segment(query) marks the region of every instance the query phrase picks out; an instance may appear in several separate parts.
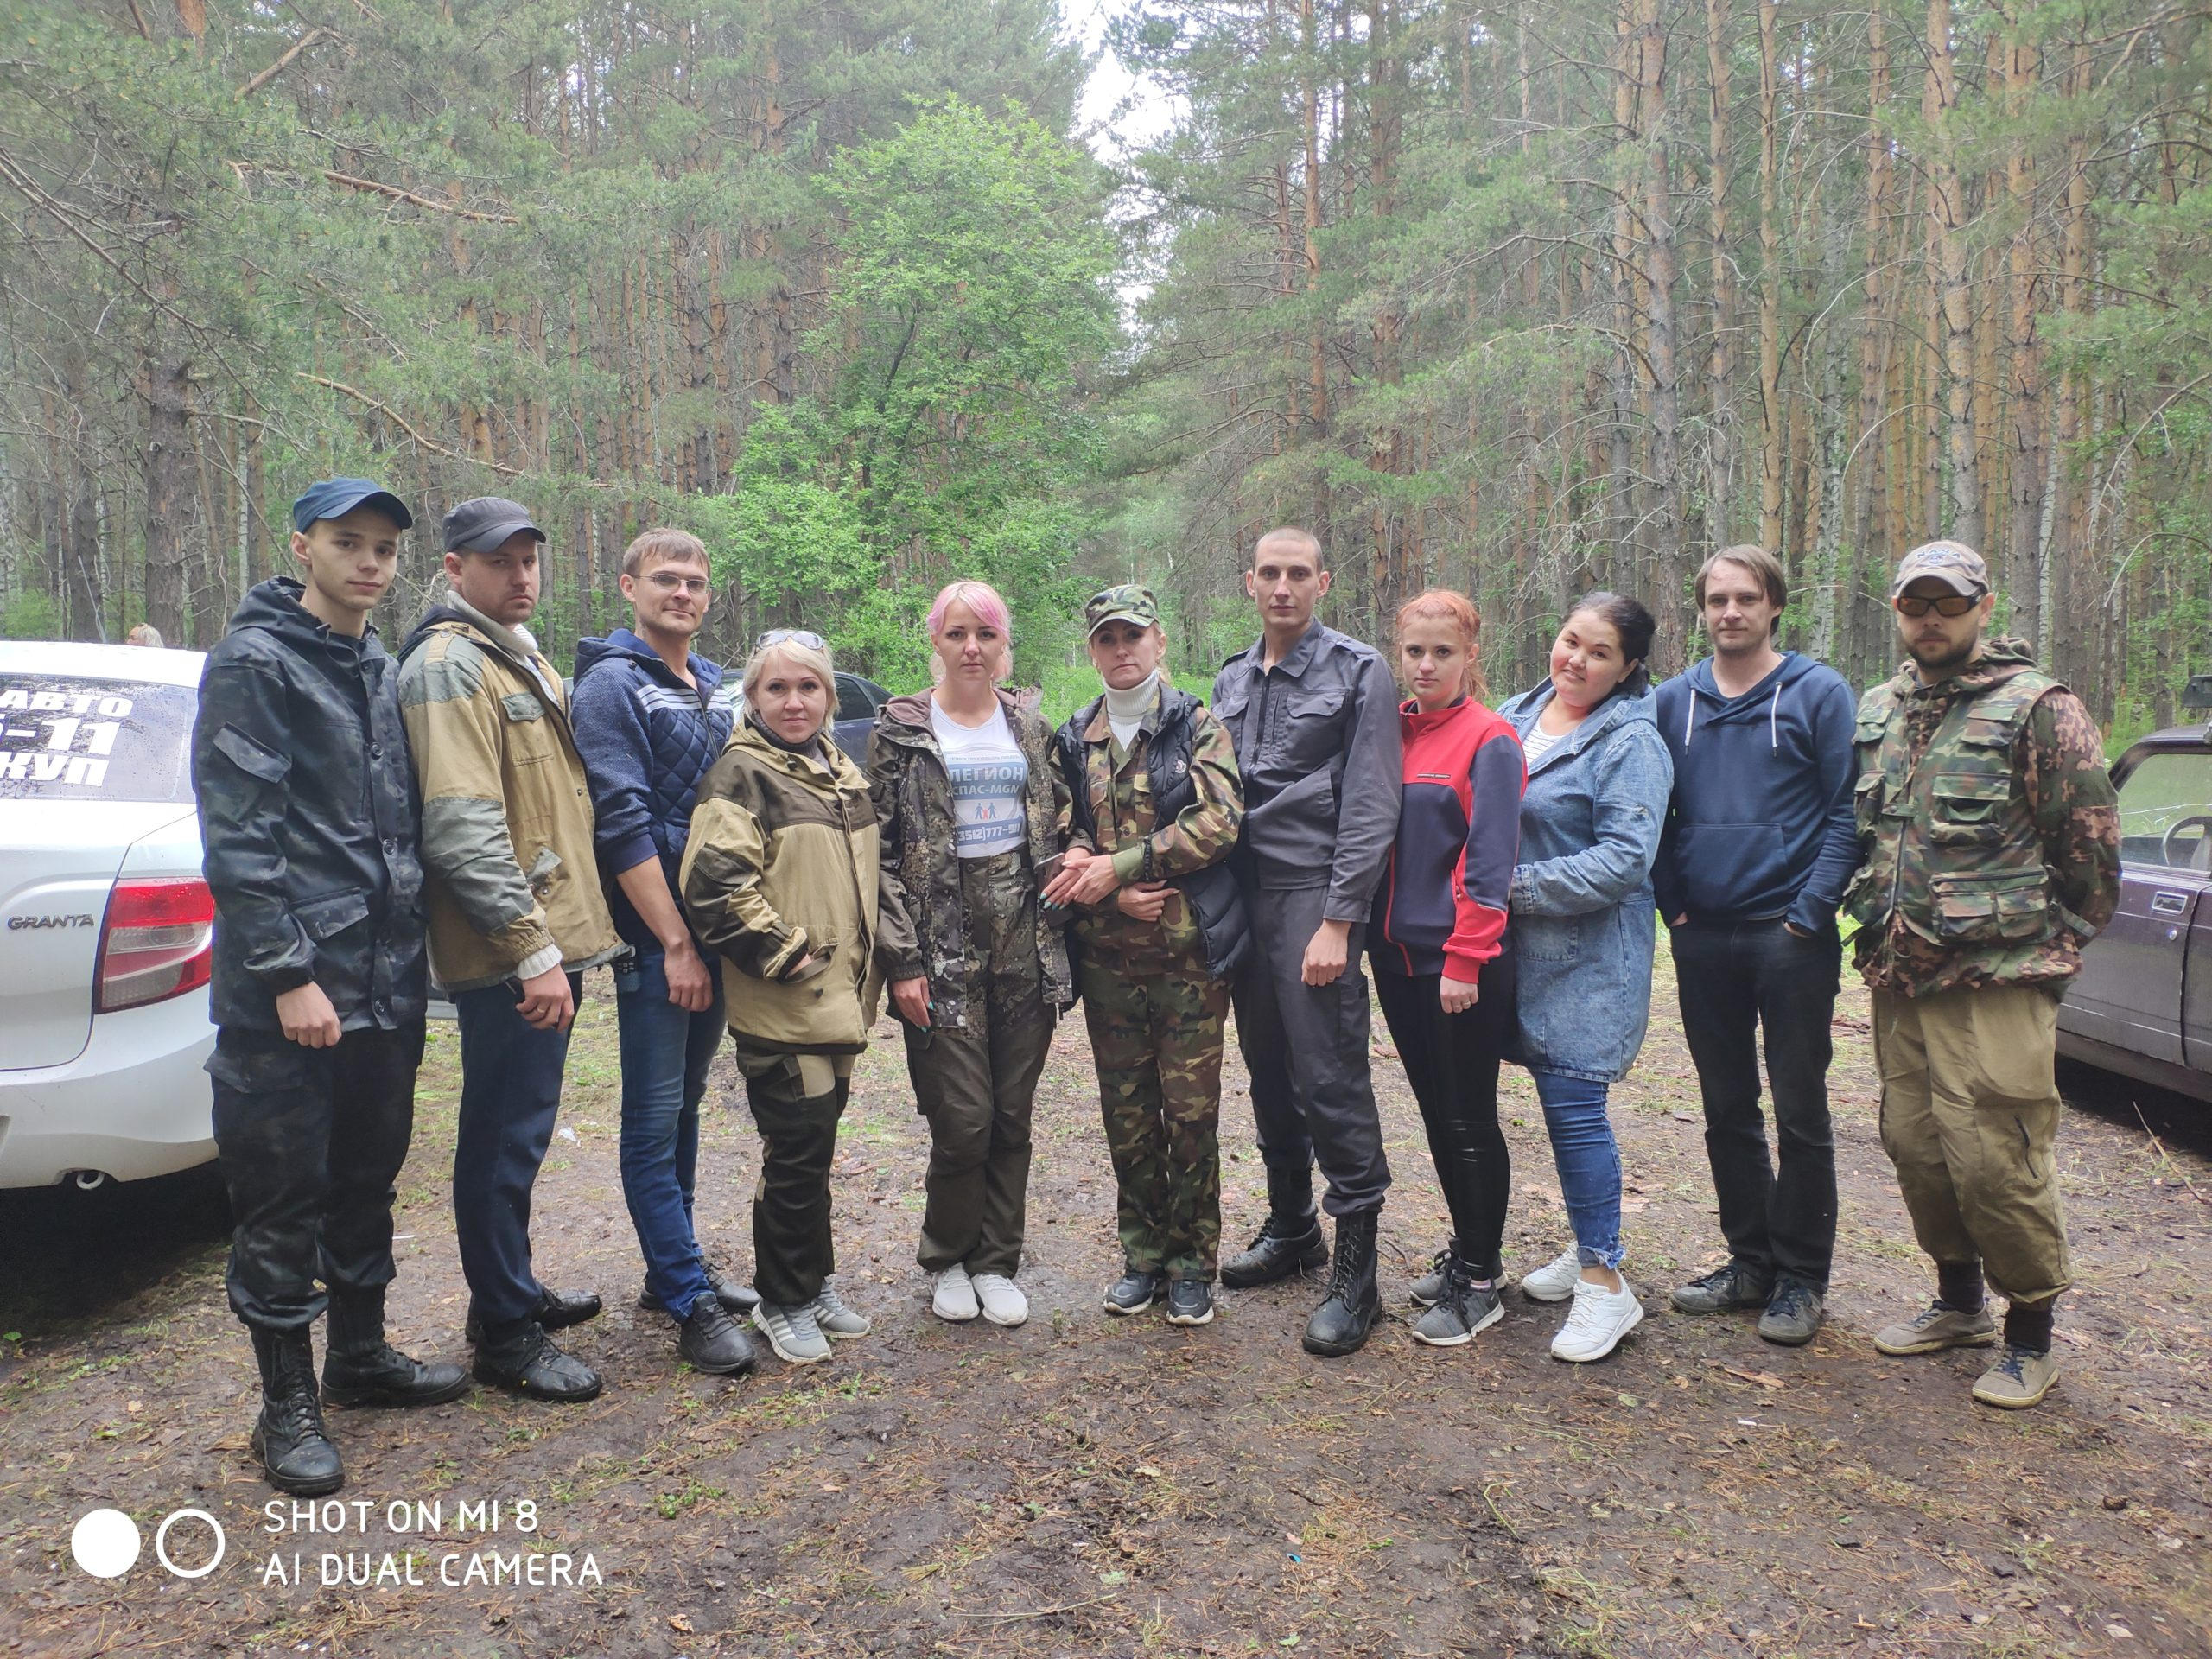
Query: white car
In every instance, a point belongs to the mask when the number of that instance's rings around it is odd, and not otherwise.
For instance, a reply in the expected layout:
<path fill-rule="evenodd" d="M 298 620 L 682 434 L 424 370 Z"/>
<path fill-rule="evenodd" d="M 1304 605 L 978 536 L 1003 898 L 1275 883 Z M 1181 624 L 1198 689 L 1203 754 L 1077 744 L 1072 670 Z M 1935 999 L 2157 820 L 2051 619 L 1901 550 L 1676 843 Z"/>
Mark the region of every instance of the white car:
<path fill-rule="evenodd" d="M 0 1188 L 138 1179 L 182 1170 L 213 1159 L 211 1084 L 202 1067 L 215 1041 L 207 1004 L 214 905 L 205 879 L 188 754 L 204 656 L 194 652 L 55 642 L 0 642 Z"/>

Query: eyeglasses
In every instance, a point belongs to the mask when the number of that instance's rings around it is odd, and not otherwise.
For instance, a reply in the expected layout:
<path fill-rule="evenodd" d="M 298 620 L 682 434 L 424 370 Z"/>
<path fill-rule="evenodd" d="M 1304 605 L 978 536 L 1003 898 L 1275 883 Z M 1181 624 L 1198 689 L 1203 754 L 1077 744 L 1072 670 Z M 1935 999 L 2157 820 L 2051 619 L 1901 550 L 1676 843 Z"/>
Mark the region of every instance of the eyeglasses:
<path fill-rule="evenodd" d="M 692 597 L 704 597 L 710 590 L 710 579 L 704 577 L 686 577 L 666 570 L 657 570 L 645 579 L 665 594 L 680 591 Z"/>
<path fill-rule="evenodd" d="M 1954 619 L 1965 615 L 1980 602 L 1980 595 L 1947 594 L 1938 598 L 1902 594 L 1893 601 L 1895 610 L 1908 619 L 1917 620 L 1926 617 L 1931 608 L 1942 617 Z"/>
<path fill-rule="evenodd" d="M 764 631 L 756 640 L 754 649 L 759 650 L 783 643 L 794 644 L 806 650 L 826 652 L 829 647 L 822 636 L 810 630 L 796 628 L 779 627 Z"/>

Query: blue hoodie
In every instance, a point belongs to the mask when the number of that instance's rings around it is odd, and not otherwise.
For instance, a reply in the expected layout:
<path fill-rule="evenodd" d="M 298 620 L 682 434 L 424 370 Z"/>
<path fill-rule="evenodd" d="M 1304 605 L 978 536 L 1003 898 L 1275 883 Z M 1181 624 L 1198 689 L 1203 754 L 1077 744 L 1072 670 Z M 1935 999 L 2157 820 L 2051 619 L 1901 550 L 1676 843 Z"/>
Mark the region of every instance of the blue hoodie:
<path fill-rule="evenodd" d="M 1823 663 L 1787 652 L 1775 671 L 1739 697 L 1723 696 L 1708 659 L 1701 660 L 1657 689 L 1656 723 L 1675 762 L 1674 786 L 1654 879 L 1660 914 L 1670 923 L 1685 912 L 1700 918 L 1738 921 L 1783 918 L 1814 934 L 1832 928 L 1837 904 L 1859 859 L 1853 812 L 1855 696 L 1842 677 Z"/>
<path fill-rule="evenodd" d="M 663 947 L 615 880 L 619 874 L 658 855 L 673 896 L 679 893 L 680 867 L 699 783 L 726 746 L 733 727 L 738 687 L 726 681 L 723 667 L 691 652 L 687 662 L 696 687 L 686 685 L 645 641 L 629 629 L 618 627 L 604 638 L 587 638 L 578 643 L 571 721 L 595 809 L 594 845 L 613 917 L 622 938 L 642 950 L 658 953 Z"/>

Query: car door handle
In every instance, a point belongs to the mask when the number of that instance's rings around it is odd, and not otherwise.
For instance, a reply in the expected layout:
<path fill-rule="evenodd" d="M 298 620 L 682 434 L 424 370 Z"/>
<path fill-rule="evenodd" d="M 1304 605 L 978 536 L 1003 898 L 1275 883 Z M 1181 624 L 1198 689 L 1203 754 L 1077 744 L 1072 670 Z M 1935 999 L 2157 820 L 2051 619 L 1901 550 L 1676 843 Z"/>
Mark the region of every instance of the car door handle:
<path fill-rule="evenodd" d="M 2162 891 L 2154 893 L 2151 901 L 2151 911 L 2157 915 L 2171 917 L 2183 915 L 2189 907 L 2190 899 L 2188 893 Z"/>

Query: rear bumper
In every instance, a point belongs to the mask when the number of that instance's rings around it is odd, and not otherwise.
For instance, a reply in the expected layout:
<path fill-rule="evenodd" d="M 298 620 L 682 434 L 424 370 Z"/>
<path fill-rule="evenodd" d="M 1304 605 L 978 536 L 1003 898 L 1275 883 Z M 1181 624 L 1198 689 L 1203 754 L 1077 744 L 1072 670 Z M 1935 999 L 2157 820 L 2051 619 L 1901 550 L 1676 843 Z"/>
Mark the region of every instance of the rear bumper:
<path fill-rule="evenodd" d="M 75 1060 L 56 1067 L 0 1071 L 0 1189 L 54 1185 L 73 1172 L 96 1171 L 118 1180 L 143 1179 L 190 1168 L 214 1158 L 211 1084 L 202 1067 L 215 1042 L 204 990 L 151 1006 L 96 1016 L 90 1039 Z"/>

